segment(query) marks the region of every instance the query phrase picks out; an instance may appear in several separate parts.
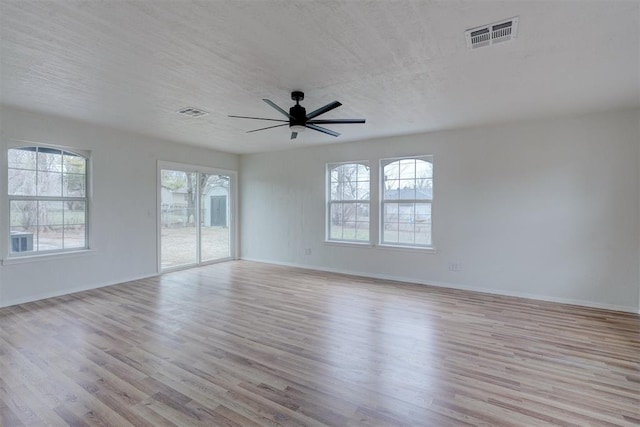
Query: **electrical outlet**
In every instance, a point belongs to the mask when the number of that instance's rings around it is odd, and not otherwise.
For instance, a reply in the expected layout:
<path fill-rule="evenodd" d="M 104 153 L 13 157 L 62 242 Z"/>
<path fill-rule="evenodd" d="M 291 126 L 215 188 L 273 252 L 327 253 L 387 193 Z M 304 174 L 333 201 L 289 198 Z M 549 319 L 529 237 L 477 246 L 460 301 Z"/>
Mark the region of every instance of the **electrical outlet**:
<path fill-rule="evenodd" d="M 456 262 L 453 262 L 449 264 L 449 270 L 452 271 L 456 272 L 461 270 L 460 265 L 460 264 Z"/>
<path fill-rule="evenodd" d="M 304 254 L 308 256 L 309 255 L 311 255 L 311 248 L 305 248 Z"/>

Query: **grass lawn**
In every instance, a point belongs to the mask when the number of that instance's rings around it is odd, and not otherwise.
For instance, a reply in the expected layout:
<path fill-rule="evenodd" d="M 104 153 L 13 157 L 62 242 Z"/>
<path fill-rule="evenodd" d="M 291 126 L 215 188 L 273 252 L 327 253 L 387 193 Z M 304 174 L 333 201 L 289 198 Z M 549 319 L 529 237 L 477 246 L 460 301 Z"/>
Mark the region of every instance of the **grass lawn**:
<path fill-rule="evenodd" d="M 193 227 L 168 228 L 161 228 L 161 266 L 163 269 L 196 263 L 196 229 L 194 225 Z M 229 234 L 229 229 L 222 227 L 201 227 L 201 233 L 202 243 L 201 254 L 202 262 L 207 261 L 230 257 Z"/>

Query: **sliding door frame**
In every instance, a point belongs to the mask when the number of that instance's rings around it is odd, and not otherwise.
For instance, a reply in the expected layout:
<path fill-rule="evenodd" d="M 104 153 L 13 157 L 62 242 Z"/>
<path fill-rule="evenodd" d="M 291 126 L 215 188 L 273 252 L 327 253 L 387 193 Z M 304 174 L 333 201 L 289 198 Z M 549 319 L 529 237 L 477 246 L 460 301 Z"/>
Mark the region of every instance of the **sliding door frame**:
<path fill-rule="evenodd" d="M 200 266 L 238 259 L 238 188 L 237 171 L 189 164 L 165 161 L 158 161 L 156 182 L 157 190 L 156 216 L 157 270 L 158 274 Z M 198 197 L 194 214 L 196 225 L 196 234 L 197 238 L 196 253 L 196 262 L 164 269 L 162 267 L 162 252 L 161 248 L 162 244 L 161 240 L 162 222 L 161 212 L 162 206 L 162 177 L 161 170 L 171 170 L 189 173 L 203 173 L 211 175 L 223 175 L 229 177 L 229 212 L 231 217 L 229 220 L 229 257 L 201 262 L 201 211 L 200 188 L 199 179 L 196 180 Z"/>

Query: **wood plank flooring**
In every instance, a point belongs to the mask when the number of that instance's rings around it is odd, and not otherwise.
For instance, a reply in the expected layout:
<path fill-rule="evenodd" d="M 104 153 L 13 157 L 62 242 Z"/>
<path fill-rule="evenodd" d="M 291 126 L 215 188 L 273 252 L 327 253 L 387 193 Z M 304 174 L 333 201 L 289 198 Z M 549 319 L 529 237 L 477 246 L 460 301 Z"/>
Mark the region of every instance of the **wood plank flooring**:
<path fill-rule="evenodd" d="M 243 261 L 235 261 L 6 308 L 0 310 L 0 425 L 5 426 L 175 426 L 379 425 L 386 426 L 512 425 L 611 426 L 640 425 L 640 317 L 636 315 L 499 296 L 374 280 Z"/>

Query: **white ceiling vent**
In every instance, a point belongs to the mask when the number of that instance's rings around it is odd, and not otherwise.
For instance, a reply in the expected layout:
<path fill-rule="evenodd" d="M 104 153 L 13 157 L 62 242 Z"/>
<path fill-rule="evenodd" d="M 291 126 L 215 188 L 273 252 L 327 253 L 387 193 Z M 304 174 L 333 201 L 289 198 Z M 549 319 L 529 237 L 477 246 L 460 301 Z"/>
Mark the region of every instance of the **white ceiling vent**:
<path fill-rule="evenodd" d="M 469 49 L 474 49 L 498 43 L 512 40 L 517 38 L 517 30 L 519 17 L 515 17 L 506 20 L 467 30 L 465 33 L 466 42 Z"/>
<path fill-rule="evenodd" d="M 192 107 L 186 107 L 177 111 L 177 113 L 185 115 L 192 117 L 200 117 L 209 114 L 208 112 Z"/>

